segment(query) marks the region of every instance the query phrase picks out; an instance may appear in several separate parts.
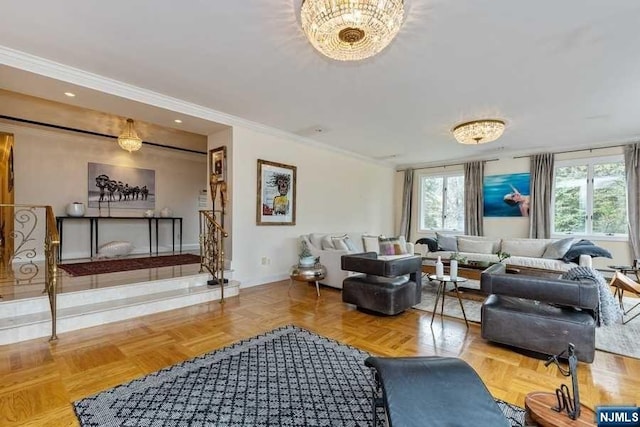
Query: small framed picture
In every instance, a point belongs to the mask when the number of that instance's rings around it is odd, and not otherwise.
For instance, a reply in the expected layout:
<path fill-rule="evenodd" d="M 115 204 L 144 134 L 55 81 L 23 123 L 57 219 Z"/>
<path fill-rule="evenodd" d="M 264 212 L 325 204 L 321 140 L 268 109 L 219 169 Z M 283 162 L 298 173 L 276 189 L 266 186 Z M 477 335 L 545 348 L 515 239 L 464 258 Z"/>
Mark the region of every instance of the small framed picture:
<path fill-rule="evenodd" d="M 258 159 L 257 172 L 257 196 L 256 219 L 257 225 L 295 225 L 296 221 L 296 166 L 292 166 Z"/>
<path fill-rule="evenodd" d="M 226 181 L 226 174 L 227 170 L 226 159 L 226 146 L 223 146 L 216 148 L 209 151 L 210 162 L 209 163 L 209 169 L 211 174 L 215 174 L 216 178 L 216 182 L 222 182 Z"/>

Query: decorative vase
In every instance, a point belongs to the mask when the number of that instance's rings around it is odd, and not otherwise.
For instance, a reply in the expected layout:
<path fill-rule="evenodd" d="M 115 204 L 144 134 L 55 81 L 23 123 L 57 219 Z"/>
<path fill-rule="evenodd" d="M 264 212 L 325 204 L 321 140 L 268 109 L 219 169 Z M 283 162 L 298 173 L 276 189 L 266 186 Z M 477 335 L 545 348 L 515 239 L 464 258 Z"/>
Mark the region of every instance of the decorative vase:
<path fill-rule="evenodd" d="M 450 277 L 452 280 L 456 280 L 457 279 L 458 267 L 458 261 L 455 259 L 451 259 L 450 262 L 450 274 L 449 272 Z"/>
<path fill-rule="evenodd" d="M 438 256 L 437 261 L 435 265 L 436 277 L 438 278 L 442 278 L 444 275 L 444 266 L 441 260 L 441 258 L 442 257 Z"/>
<path fill-rule="evenodd" d="M 74 202 L 67 205 L 66 210 L 67 215 L 73 217 L 81 217 L 85 215 L 85 207 L 83 203 L 79 202 Z"/>
<path fill-rule="evenodd" d="M 155 214 L 155 211 L 153 210 L 146 210 L 143 214 L 144 217 L 147 218 L 153 218 Z"/>
<path fill-rule="evenodd" d="M 172 210 L 166 207 L 160 211 L 160 216 L 164 218 L 171 217 L 172 215 Z"/>

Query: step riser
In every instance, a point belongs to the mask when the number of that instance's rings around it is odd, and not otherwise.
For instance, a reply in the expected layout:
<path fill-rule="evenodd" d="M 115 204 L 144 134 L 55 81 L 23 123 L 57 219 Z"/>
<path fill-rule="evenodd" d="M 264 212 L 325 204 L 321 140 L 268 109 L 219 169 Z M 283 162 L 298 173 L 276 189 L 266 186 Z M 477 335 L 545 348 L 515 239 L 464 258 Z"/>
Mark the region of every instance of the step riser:
<path fill-rule="evenodd" d="M 220 289 L 202 286 L 202 282 L 199 278 L 192 278 L 186 277 L 172 280 L 197 281 L 201 286 L 193 286 L 193 292 L 186 295 L 158 299 L 154 299 L 154 294 L 148 294 L 148 300 L 128 305 L 122 303 L 127 301 L 120 292 L 120 298 L 112 300 L 119 306 L 101 310 L 86 312 L 82 312 L 66 316 L 58 315 L 58 333 L 66 332 L 146 315 L 213 301 L 220 300 Z M 3 329 L 0 329 L 0 345 L 8 344 L 36 338 L 49 337 L 51 333 L 51 315 L 45 315 L 45 320 Z M 239 286 L 238 282 L 233 282 L 225 287 L 225 298 L 239 295 Z M 117 287 L 121 290 L 129 286 L 124 285 Z M 47 303 L 46 312 L 50 310 Z M 131 285 L 135 288 L 139 285 Z"/>
<path fill-rule="evenodd" d="M 184 289 L 205 284 L 210 277 L 207 273 L 193 275 L 170 279 L 158 280 L 127 285 L 58 294 L 57 303 L 59 309 L 75 307 L 97 302 L 102 302 L 126 298 L 179 289 Z M 0 319 L 41 312 L 49 310 L 49 302 L 47 294 L 40 297 L 0 302 Z"/>

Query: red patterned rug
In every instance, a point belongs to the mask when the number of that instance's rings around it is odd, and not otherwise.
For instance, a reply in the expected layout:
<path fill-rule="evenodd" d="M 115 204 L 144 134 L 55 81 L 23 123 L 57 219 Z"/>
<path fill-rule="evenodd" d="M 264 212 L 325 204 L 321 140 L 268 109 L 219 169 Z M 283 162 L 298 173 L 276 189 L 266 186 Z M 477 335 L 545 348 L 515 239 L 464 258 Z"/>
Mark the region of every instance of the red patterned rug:
<path fill-rule="evenodd" d="M 192 254 L 181 254 L 177 255 L 160 256 L 139 258 L 132 258 L 75 263 L 60 264 L 57 266 L 73 276 L 80 276 L 93 275 L 134 270 L 173 266 L 189 264 L 200 263 L 200 256 Z"/>

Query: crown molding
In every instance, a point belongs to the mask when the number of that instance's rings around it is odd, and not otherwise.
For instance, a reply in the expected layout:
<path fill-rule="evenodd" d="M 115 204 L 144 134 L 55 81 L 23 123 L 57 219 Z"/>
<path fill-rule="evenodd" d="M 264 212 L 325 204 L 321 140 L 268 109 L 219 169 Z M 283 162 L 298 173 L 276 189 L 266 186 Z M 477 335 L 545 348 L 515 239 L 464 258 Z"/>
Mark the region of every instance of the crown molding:
<path fill-rule="evenodd" d="M 54 79 L 156 107 L 230 126 L 239 126 L 296 142 L 334 152 L 370 163 L 391 168 L 395 167 L 388 162 L 378 160 L 326 144 L 266 125 L 228 114 L 176 98 L 73 67 L 0 45 L 0 64 L 8 66 Z"/>

